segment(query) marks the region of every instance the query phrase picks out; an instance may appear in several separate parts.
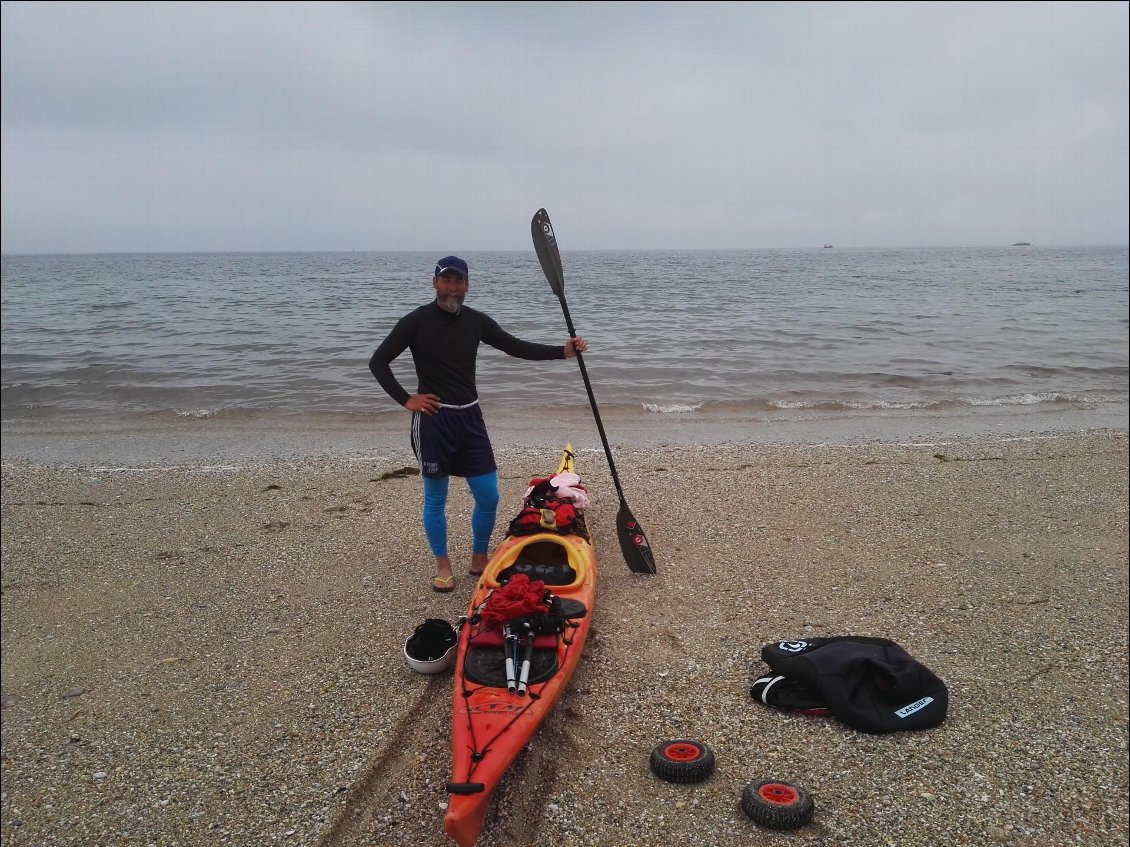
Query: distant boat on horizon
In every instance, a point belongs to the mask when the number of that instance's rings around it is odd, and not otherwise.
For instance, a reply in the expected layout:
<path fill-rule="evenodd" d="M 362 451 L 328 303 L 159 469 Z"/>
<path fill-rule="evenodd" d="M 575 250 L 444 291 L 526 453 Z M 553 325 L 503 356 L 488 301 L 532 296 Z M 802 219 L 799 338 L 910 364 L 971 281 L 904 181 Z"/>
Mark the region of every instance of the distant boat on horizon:
<path fill-rule="evenodd" d="M 832 248 L 834 246 L 831 244 L 825 244 L 822 246 L 826 249 Z"/>
<path fill-rule="evenodd" d="M 1032 246 L 1032 244 L 1028 242 L 1017 242 L 1010 245 L 1013 246 L 1022 246 L 1026 247 L 1028 246 Z"/>

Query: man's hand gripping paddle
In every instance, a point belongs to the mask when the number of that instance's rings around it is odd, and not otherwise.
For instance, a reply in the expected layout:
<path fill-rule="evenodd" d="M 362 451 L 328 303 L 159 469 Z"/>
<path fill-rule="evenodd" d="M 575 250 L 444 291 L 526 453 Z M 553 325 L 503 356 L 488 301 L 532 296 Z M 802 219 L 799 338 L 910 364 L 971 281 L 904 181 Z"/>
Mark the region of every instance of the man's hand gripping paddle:
<path fill-rule="evenodd" d="M 617 534 L 624 557 L 632 573 L 656 574 L 655 561 L 644 531 L 627 505 L 598 409 L 596 401 L 581 353 L 577 352 L 576 357 L 608 462 L 620 505 L 616 520 Z M 535 250 L 544 273 L 562 308 L 570 336 L 576 336 L 564 293 L 564 278 L 559 250 L 551 222 L 545 209 L 541 209 L 533 216 L 531 228 Z"/>

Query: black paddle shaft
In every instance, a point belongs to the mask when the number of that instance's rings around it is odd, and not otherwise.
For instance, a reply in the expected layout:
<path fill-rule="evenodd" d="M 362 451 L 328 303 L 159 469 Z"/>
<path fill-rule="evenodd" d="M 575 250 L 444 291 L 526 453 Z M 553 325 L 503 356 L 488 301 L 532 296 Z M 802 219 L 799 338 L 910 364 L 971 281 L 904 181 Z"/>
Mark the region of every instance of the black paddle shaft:
<path fill-rule="evenodd" d="M 577 360 L 620 504 L 617 520 L 617 532 L 622 551 L 632 572 L 654 574 L 656 569 L 655 561 L 645 534 L 629 508 L 614 463 L 612 453 L 602 422 L 582 354 L 575 350 Z M 577 335 L 568 307 L 564 292 L 564 279 L 560 254 L 551 222 L 545 209 L 540 209 L 533 217 L 531 227 L 535 250 L 544 273 L 561 306 L 570 337 Z"/>
<path fill-rule="evenodd" d="M 564 281 L 559 251 L 550 221 L 545 210 L 541 209 L 534 217 L 532 223 L 532 233 L 536 252 L 552 288 L 560 303 L 570 337 L 577 335 L 564 294 Z M 589 376 L 581 353 L 576 350 L 575 355 L 577 360 L 601 440 L 609 462 L 611 474 L 620 501 L 625 499 L 622 487 L 612 459 L 612 454 L 600 416 Z"/>

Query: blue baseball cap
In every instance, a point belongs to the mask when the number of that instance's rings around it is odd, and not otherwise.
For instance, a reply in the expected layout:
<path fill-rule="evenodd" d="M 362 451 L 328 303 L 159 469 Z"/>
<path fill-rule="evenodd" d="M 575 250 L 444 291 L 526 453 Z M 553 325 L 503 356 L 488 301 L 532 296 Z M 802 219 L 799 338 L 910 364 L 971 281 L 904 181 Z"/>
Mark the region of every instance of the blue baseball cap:
<path fill-rule="evenodd" d="M 448 256 L 439 260 L 436 265 L 434 275 L 440 276 L 447 271 L 457 271 L 465 277 L 469 277 L 469 271 L 467 263 L 461 258 L 454 256 Z"/>

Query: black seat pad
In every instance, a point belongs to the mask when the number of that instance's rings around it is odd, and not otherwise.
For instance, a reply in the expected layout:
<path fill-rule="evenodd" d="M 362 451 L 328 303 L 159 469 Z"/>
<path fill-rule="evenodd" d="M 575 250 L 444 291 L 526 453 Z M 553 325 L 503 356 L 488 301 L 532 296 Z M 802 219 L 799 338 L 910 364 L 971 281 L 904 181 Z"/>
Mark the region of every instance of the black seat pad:
<path fill-rule="evenodd" d="M 503 688 L 507 687 L 504 650 L 492 647 L 468 649 L 464 663 L 464 675 L 467 680 L 480 685 Z M 553 649 L 535 649 L 532 653 L 528 684 L 541 683 L 551 678 L 558 670 L 557 651 Z"/>

